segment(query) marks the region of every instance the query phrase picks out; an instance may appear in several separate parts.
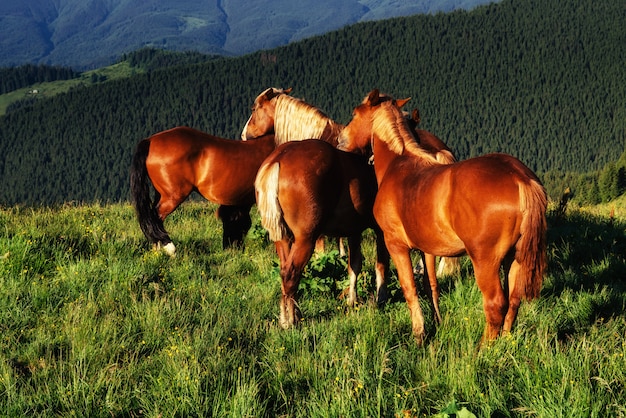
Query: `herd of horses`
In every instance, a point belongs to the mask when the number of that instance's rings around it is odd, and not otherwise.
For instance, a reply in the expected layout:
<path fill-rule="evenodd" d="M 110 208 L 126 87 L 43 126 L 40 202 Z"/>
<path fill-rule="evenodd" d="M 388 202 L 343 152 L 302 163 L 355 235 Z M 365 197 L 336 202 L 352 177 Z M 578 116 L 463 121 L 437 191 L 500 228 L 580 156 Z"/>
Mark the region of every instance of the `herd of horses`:
<path fill-rule="evenodd" d="M 223 224 L 223 247 L 240 247 L 251 224 L 250 209 L 256 203 L 263 226 L 276 246 L 281 275 L 280 325 L 285 329 L 301 321 L 296 294 L 303 271 L 322 237 L 347 237 L 349 286 L 346 302 L 351 306 L 357 303 L 356 281 L 362 266 L 361 238 L 364 230 L 373 229 L 376 239 L 376 301 L 383 304 L 388 297 L 385 284 L 391 257 L 410 313 L 413 334 L 419 345 L 425 338 L 424 320 L 417 293 L 410 250 L 420 250 L 424 265 L 424 286 L 436 323 L 441 322 L 435 260 L 438 255 L 444 264 L 458 268 L 458 257 L 466 254 L 472 263 L 477 284 L 482 294 L 486 323 L 482 341 L 489 341 L 511 331 L 522 299 L 538 298 L 546 265 L 547 194 L 537 176 L 515 157 L 498 153 L 457 161 L 451 150 L 435 135 L 417 128 L 420 119 L 416 110 L 409 114 L 401 110 L 409 99 L 397 99 L 373 89 L 354 110 L 352 120 L 345 126 L 333 121 L 320 109 L 290 95 L 291 89 L 268 88 L 255 98 L 251 115 L 242 131 L 241 140 L 223 139 L 186 127 L 171 128 L 138 142 L 130 172 L 132 198 L 142 231 L 149 241 L 173 256 L 176 249 L 164 226 L 164 219 L 195 191 L 218 206 L 217 214 Z M 505 280 L 499 279 L 502 268 Z"/>

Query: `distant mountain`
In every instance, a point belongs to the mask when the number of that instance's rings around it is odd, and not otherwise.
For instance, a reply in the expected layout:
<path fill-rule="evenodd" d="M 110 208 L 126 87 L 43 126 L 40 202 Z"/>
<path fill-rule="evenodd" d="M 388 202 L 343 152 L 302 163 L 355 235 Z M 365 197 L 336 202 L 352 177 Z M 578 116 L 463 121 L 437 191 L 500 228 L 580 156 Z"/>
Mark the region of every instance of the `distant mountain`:
<path fill-rule="evenodd" d="M 331 31 L 357 22 L 428 13 L 446 12 L 458 9 L 471 9 L 478 5 L 500 1 L 486 0 L 217 0 L 208 1 L 185 0 L 0 0 L 0 66 L 16 66 L 29 63 L 70 66 L 76 69 L 90 69 L 110 64 L 122 54 L 147 46 L 179 51 L 193 50 L 205 53 L 225 55 L 240 55 L 262 49 L 267 49 Z"/>

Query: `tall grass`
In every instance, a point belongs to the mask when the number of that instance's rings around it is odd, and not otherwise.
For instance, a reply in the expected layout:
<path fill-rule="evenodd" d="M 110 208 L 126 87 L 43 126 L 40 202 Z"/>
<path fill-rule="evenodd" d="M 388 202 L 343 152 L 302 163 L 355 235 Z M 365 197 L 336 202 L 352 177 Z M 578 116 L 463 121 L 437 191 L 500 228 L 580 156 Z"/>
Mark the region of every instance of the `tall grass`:
<path fill-rule="evenodd" d="M 478 350 L 478 344 L 484 324 L 480 293 L 471 277 L 471 264 L 465 259 L 461 276 L 441 278 L 443 323 L 436 329 L 432 321 L 427 323 L 429 336 L 424 347 L 416 347 L 407 310 L 393 276 L 390 282 L 395 299 L 380 309 L 370 300 L 371 285 L 360 283 L 361 305 L 349 310 L 338 297 L 342 285 L 313 286 L 320 262 L 311 264 L 300 296 L 304 321 L 293 330 L 281 330 L 277 322 L 280 287 L 274 251 L 256 222 L 243 251 L 221 250 L 221 230 L 212 205 L 197 202 L 184 204 L 165 222 L 179 249 L 174 260 L 151 250 L 140 232 L 131 207 L 125 204 L 32 209 L 19 207 L 0 209 L 0 413 L 4 416 L 159 417 L 163 416 L 308 417 L 386 417 L 507 416 L 568 417 L 626 416 L 626 285 L 626 242 L 624 221 L 575 211 L 560 219 L 550 218 L 548 273 L 540 300 L 522 305 L 514 333 Z M 362 279 L 372 281 L 374 251 L 373 238 L 368 234 L 363 247 L 367 258 Z M 336 266 L 337 259 L 323 263 Z"/>

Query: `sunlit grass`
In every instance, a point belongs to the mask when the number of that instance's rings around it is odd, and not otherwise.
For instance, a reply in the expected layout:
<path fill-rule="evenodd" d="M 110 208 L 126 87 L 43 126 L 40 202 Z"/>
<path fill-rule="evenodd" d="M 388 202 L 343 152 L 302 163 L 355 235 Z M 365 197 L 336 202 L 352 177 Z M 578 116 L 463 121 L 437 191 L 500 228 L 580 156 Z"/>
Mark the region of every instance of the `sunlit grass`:
<path fill-rule="evenodd" d="M 341 287 L 305 285 L 299 301 L 305 319 L 294 329 L 283 331 L 277 324 L 280 285 L 273 246 L 267 242 L 257 224 L 247 238 L 245 250 L 221 250 L 221 229 L 212 205 L 198 202 L 184 204 L 165 223 L 178 248 L 176 259 L 152 250 L 141 234 L 130 205 L 70 205 L 58 208 L 6 208 L 0 210 L 0 411 L 7 416 L 270 416 L 298 417 L 379 416 L 387 417 L 460 416 L 625 416 L 626 399 L 626 334 L 625 242 L 623 221 L 576 211 L 561 220 L 550 219 L 549 269 L 540 300 L 523 303 L 514 332 L 485 347 L 478 347 L 484 324 L 481 296 L 471 275 L 471 265 L 465 259 L 461 276 L 440 279 L 443 323 L 437 328 L 430 317 L 426 323 L 428 338 L 424 347 L 417 347 L 411 334 L 410 318 L 393 276 L 389 282 L 397 299 L 378 309 L 368 296 L 372 286 L 360 284 L 361 304 L 350 310 L 338 296 Z M 365 239 L 365 279 L 373 276 L 374 245 L 371 233 Z M 314 282 L 319 266 L 312 266 L 306 279 Z"/>

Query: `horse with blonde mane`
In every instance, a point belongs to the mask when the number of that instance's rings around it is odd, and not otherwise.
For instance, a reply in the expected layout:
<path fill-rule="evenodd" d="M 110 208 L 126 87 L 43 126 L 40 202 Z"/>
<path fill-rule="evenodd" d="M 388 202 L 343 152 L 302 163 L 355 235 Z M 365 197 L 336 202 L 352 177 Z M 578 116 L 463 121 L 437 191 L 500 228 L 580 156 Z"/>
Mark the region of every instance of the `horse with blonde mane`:
<path fill-rule="evenodd" d="M 242 131 L 241 137 L 245 140 L 256 138 L 271 133 L 275 135 L 278 144 L 291 141 L 297 141 L 307 139 L 317 139 L 328 142 L 336 147 L 338 136 L 344 126 L 335 122 L 318 108 L 290 95 L 291 89 L 268 88 L 256 97 L 252 109 L 252 113 Z"/>
<path fill-rule="evenodd" d="M 376 299 L 379 304 L 386 300 L 385 274 L 388 268 L 389 257 L 383 242 L 381 233 L 372 216 L 372 208 L 376 191 L 376 182 L 372 168 L 364 157 L 336 150 L 337 138 L 343 126 L 336 123 L 314 106 L 269 88 L 256 98 L 252 114 L 242 133 L 242 138 L 251 138 L 271 132 L 279 139 L 292 141 L 281 145 L 265 160 L 258 173 L 255 183 L 257 205 L 263 226 L 269 233 L 279 257 L 282 293 L 280 305 L 280 324 L 284 329 L 300 322 L 301 314 L 297 302 L 297 292 L 302 273 L 322 235 L 333 237 L 348 237 L 348 266 L 349 286 L 346 298 L 347 305 L 353 306 L 357 303 L 356 280 L 362 268 L 361 235 L 365 229 L 372 228 L 377 236 Z"/>
<path fill-rule="evenodd" d="M 376 181 L 373 170 L 367 159 L 359 155 L 340 151 L 327 142 L 312 139 L 282 144 L 265 160 L 258 173 L 255 182 L 257 205 L 263 227 L 269 232 L 270 238 L 275 244 L 280 266 L 282 296 L 280 304 L 280 324 L 284 329 L 298 323 L 302 317 L 297 302 L 297 291 L 303 270 L 313 254 L 316 240 L 322 235 L 333 237 L 348 237 L 348 274 L 350 283 L 346 300 L 348 307 L 357 304 L 356 281 L 362 266 L 361 237 L 363 231 L 370 227 L 376 234 L 377 252 L 376 271 L 376 301 L 380 304 L 386 300 L 385 276 L 390 261 L 382 238 L 382 234 L 373 218 L 372 209 L 376 192 Z"/>
<path fill-rule="evenodd" d="M 387 249 L 396 266 L 400 283 L 411 314 L 412 330 L 418 344 L 422 344 L 425 337 L 423 314 L 417 296 L 410 255 L 410 249 L 418 249 L 431 256 L 457 256 L 467 253 L 472 263 L 477 284 L 483 295 L 483 307 L 486 320 L 482 341 L 489 341 L 511 331 L 522 299 L 532 299 L 539 296 L 546 265 L 546 218 L 547 198 L 545 190 L 536 175 L 516 158 L 505 154 L 489 154 L 450 164 L 441 164 L 417 142 L 400 111 L 389 101 L 380 101 L 378 90 L 373 90 L 363 103 L 354 109 L 353 118 L 342 132 L 339 147 L 348 151 L 373 154 L 378 191 L 373 210 L 375 219 L 383 231 Z M 504 290 L 500 280 L 499 271 L 502 266 L 506 277 Z"/>

